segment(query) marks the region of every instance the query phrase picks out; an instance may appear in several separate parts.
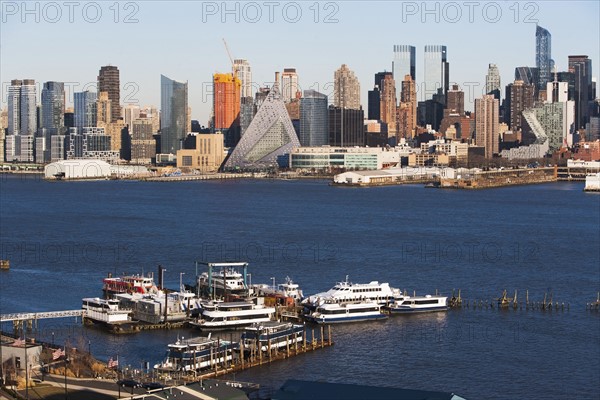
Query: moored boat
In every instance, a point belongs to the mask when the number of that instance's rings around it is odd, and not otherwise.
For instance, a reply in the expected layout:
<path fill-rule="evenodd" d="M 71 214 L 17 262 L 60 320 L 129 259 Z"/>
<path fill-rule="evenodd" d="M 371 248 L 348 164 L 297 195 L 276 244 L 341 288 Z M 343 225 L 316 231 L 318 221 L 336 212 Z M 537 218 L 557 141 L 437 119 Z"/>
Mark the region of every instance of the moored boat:
<path fill-rule="evenodd" d="M 129 317 L 131 310 L 127 309 L 121 309 L 119 305 L 119 301 L 114 299 L 102 299 L 97 297 L 95 298 L 86 298 L 82 299 L 82 309 L 85 311 L 83 317 L 87 321 L 94 323 L 114 324 L 127 322 L 131 319 Z"/>
<path fill-rule="evenodd" d="M 103 290 L 106 296 L 124 293 L 136 293 L 143 294 L 156 293 L 158 290 L 154 282 L 152 273 L 148 273 L 147 277 L 139 274 L 133 275 L 124 275 L 120 277 L 113 277 L 110 273 L 108 277 L 103 279 Z"/>
<path fill-rule="evenodd" d="M 202 303 L 202 307 L 201 318 L 194 322 L 189 323 L 204 331 L 229 330 L 233 330 L 245 327 L 254 323 L 259 323 L 269 321 L 273 318 L 276 310 L 272 307 L 266 307 L 263 305 L 257 305 L 251 302 L 212 302 Z"/>
<path fill-rule="evenodd" d="M 355 301 L 370 300 L 382 305 L 392 302 L 403 297 L 400 290 L 395 288 L 391 288 L 389 283 L 380 283 L 376 280 L 366 284 L 357 284 L 348 281 L 347 275 L 345 282 L 338 282 L 334 287 L 327 291 L 310 296 L 302 301 L 302 304 L 309 309 L 313 310 L 326 301 L 330 302 L 333 301 Z"/>
<path fill-rule="evenodd" d="M 403 313 L 407 314 L 412 313 L 421 313 L 428 312 L 445 311 L 448 309 L 446 296 L 428 295 L 423 296 L 406 296 L 401 300 L 389 304 L 384 306 L 384 310 L 393 314 L 399 314 Z"/>
<path fill-rule="evenodd" d="M 250 352 L 259 350 L 264 351 L 271 349 L 281 348 L 294 345 L 303 341 L 304 335 L 304 326 L 287 322 L 269 321 L 268 322 L 256 323 L 244 329 L 241 338 L 241 344 L 244 350 Z"/>
<path fill-rule="evenodd" d="M 382 305 L 372 300 L 339 302 L 331 300 L 318 306 L 315 311 L 306 317 L 310 321 L 320 324 L 328 324 L 352 322 L 385 319 L 389 317 L 381 312 Z"/>
<path fill-rule="evenodd" d="M 168 350 L 165 359 L 162 363 L 154 365 L 154 369 L 161 372 L 186 371 L 195 371 L 232 361 L 233 357 L 233 351 L 239 347 L 240 343 L 217 339 L 213 339 L 210 337 L 199 337 L 187 339 L 182 338 L 173 343 L 168 345 Z"/>

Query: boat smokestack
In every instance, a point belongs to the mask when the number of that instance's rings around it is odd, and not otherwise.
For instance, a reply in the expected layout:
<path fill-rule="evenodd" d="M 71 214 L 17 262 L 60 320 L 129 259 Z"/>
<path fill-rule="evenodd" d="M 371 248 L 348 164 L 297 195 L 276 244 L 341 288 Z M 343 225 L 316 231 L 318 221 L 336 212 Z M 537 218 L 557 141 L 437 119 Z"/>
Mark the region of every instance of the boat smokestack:
<path fill-rule="evenodd" d="M 162 275 L 163 267 L 160 265 L 158 265 L 158 287 L 161 289 L 163 289 L 163 273 Z"/>

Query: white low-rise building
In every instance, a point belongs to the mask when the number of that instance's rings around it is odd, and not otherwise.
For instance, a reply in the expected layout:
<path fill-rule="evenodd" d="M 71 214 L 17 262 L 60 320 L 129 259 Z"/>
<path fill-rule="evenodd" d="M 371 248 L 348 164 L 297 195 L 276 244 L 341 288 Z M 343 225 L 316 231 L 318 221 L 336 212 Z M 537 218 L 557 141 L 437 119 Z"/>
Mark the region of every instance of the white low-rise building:
<path fill-rule="evenodd" d="M 47 179 L 90 179 L 107 178 L 111 176 L 111 166 L 106 161 L 91 159 L 74 159 L 70 160 L 62 160 L 48 164 L 44 169 L 44 177 Z"/>

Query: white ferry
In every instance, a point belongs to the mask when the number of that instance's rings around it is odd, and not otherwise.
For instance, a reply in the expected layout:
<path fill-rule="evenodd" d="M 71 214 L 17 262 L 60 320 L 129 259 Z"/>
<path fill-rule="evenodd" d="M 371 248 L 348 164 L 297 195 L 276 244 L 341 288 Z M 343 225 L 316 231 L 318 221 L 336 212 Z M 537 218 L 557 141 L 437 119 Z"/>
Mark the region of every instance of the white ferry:
<path fill-rule="evenodd" d="M 381 312 L 382 305 L 372 300 L 358 301 L 340 302 L 330 301 L 318 306 L 314 312 L 307 317 L 308 320 L 319 324 L 330 324 L 337 323 L 354 322 L 370 320 L 385 319 L 389 317 Z"/>
<path fill-rule="evenodd" d="M 296 302 L 300 302 L 303 298 L 303 292 L 300 288 L 298 284 L 293 282 L 291 278 L 287 276 L 284 283 L 278 284 L 276 288 L 273 286 L 265 284 L 257 284 L 251 285 L 250 289 L 253 295 L 264 296 L 270 296 L 274 295 L 292 299 Z"/>
<path fill-rule="evenodd" d="M 310 309 L 314 309 L 326 301 L 350 301 L 371 300 L 383 305 L 394 301 L 403 297 L 401 291 L 398 289 L 390 287 L 389 283 L 380 283 L 377 281 L 373 281 L 367 284 L 357 284 L 349 282 L 346 275 L 346 281 L 342 282 L 338 282 L 335 286 L 326 292 L 322 292 L 311 296 L 305 299 L 301 304 Z"/>
<path fill-rule="evenodd" d="M 263 305 L 257 305 L 251 302 L 212 302 L 202 303 L 201 319 L 195 322 L 190 323 L 203 331 L 226 330 L 233 330 L 247 326 L 256 323 L 266 322 L 272 320 L 276 310 L 272 307 L 266 307 Z"/>
<path fill-rule="evenodd" d="M 283 348 L 288 346 L 292 347 L 297 343 L 302 343 L 304 335 L 304 326 L 287 322 L 267 321 L 269 322 L 257 323 L 245 328 L 241 336 L 241 341 L 244 351 L 249 352 L 260 350 L 266 351 L 270 349 Z"/>
<path fill-rule="evenodd" d="M 197 277 L 197 284 L 200 289 L 201 293 L 208 295 L 223 296 L 225 293 L 235 295 L 246 295 L 248 288 L 244 280 L 244 276 L 235 268 L 246 265 L 246 263 L 212 263 L 213 266 L 221 267 L 221 269 L 217 271 L 213 271 L 211 275 L 209 272 L 204 272 Z"/>
<path fill-rule="evenodd" d="M 426 295 L 424 296 L 406 296 L 401 300 L 389 304 L 384 307 L 385 310 L 393 314 L 400 313 L 421 313 L 428 312 L 445 311 L 448 309 L 447 304 L 447 296 L 438 296 Z"/>
<path fill-rule="evenodd" d="M 162 363 L 154 365 L 154 369 L 162 372 L 185 371 L 193 371 L 211 367 L 217 364 L 221 364 L 232 361 L 233 357 L 233 351 L 239 347 L 239 343 L 232 342 L 218 339 L 212 339 L 210 337 L 200 337 L 189 339 L 178 339 L 177 342 L 168 345 L 168 349 L 165 360 Z"/>
<path fill-rule="evenodd" d="M 130 320 L 129 315 L 131 310 L 119 308 L 119 301 L 115 299 L 102 299 L 97 297 L 95 298 L 86 298 L 82 299 L 82 308 L 85 312 L 83 318 L 91 322 L 97 322 L 109 324 L 114 324 L 126 322 Z"/>

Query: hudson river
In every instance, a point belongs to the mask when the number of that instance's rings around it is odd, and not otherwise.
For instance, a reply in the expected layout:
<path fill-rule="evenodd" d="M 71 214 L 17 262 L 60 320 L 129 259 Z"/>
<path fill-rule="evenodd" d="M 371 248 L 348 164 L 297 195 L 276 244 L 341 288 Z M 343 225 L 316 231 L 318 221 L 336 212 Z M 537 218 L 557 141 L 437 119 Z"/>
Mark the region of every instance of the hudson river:
<path fill-rule="evenodd" d="M 108 274 L 155 272 L 158 264 L 164 265 L 167 287 L 178 288 L 180 277 L 186 284 L 193 281 L 196 260 L 219 261 L 223 259 L 249 261 L 252 283 L 280 283 L 288 275 L 300 284 L 306 296 L 329 288 L 348 275 L 352 282 L 382 281 L 417 294 L 440 292 L 448 295 L 461 287 L 463 299 L 491 301 L 506 289 L 511 297 L 517 289 L 519 300 L 542 301 L 545 293 L 566 306 L 564 311 L 464 309 L 426 315 L 393 317 L 386 321 L 333 326 L 333 347 L 239 373 L 235 378 L 277 388 L 288 378 L 328 381 L 454 392 L 470 399 L 600 399 L 600 312 L 585 311 L 586 303 L 594 301 L 600 288 L 600 195 L 583 193 L 583 183 L 557 183 L 476 191 L 426 190 L 422 185 L 356 189 L 331 187 L 324 181 L 277 181 L 257 180 L 157 183 L 126 181 L 45 182 L 31 176 L 2 176 L 0 184 L 0 212 L 2 257 L 11 259 L 11 271 L 0 271 L 0 313 L 79 309 L 83 297 L 101 296 L 101 280 Z M 119 356 L 120 364 L 139 368 L 141 361 L 158 362 L 177 335 L 189 337 L 199 333 L 191 330 L 149 331 L 127 336 L 113 336 L 68 320 L 48 320 L 40 324 L 39 339 L 61 343 L 68 339 L 76 346 L 89 348 L 99 360 Z"/>

